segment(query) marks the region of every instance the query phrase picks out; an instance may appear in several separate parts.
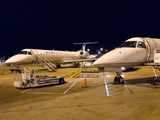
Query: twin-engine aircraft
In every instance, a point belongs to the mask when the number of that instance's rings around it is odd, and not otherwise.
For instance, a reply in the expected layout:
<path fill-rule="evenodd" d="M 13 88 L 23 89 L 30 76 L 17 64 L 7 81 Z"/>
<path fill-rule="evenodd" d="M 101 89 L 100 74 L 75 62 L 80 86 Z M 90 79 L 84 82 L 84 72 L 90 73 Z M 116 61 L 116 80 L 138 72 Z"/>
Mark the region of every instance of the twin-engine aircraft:
<path fill-rule="evenodd" d="M 13 66 L 19 68 L 20 66 L 21 65 L 35 63 L 40 63 L 44 66 L 50 71 L 56 71 L 55 67 L 56 68 L 59 68 L 61 63 L 62 64 L 72 63 L 74 67 L 76 67 L 80 64 L 78 63 L 82 61 L 97 60 L 95 59 L 87 59 L 87 58 L 89 55 L 90 54 L 86 51 L 85 50 L 86 44 L 94 44 L 99 42 L 84 42 L 82 43 L 73 43 L 77 45 L 81 44 L 82 46 L 82 50 L 76 51 L 77 52 L 71 51 L 66 51 L 50 50 L 32 49 L 24 49 L 20 51 L 21 52 L 17 54 L 8 59 L 5 63 L 5 64 L 9 66 Z"/>
<path fill-rule="evenodd" d="M 159 63 L 155 63 L 155 58 L 156 60 L 160 59 L 160 54 L 157 53 L 160 53 L 160 39 L 150 38 L 139 37 L 135 37 L 127 40 L 119 47 L 105 54 L 96 60 L 93 64 L 94 66 L 99 68 L 104 71 L 112 72 L 116 72 L 117 76 L 114 79 L 115 82 L 124 83 L 124 80 L 122 76 L 121 75 L 122 70 L 120 69 L 123 67 L 128 68 L 136 66 L 149 65 L 155 66 L 159 66 L 160 61 L 157 62 Z M 156 84 L 157 79 L 158 81 L 158 76 L 153 68 L 155 75 L 156 79 L 151 82 L 154 84 Z"/>
<path fill-rule="evenodd" d="M 55 63 L 56 67 L 60 67 L 60 64 L 69 63 L 73 63 L 74 67 L 77 67 L 77 63 L 75 62 L 82 61 L 90 54 L 86 51 L 81 51 L 81 50 L 76 52 L 68 51 L 64 51 L 48 50 L 32 49 L 24 49 L 20 51 L 21 52 L 13 56 L 7 60 L 6 59 L 5 64 L 17 67 L 20 65 L 25 64 L 30 64 L 34 61 L 38 61 L 41 62 L 39 61 L 43 62 L 46 61 L 46 63 L 53 62 L 51 63 Z"/>

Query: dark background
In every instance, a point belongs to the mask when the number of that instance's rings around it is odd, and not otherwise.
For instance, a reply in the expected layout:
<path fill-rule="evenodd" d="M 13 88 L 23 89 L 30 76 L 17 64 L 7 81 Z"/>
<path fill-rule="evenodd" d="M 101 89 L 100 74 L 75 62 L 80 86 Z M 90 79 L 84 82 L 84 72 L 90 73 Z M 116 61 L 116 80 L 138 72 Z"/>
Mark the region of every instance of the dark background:
<path fill-rule="evenodd" d="M 96 53 L 96 50 L 102 47 L 105 49 L 111 50 L 120 45 L 126 40 L 132 37 L 145 37 L 160 38 L 160 2 L 156 1 L 138 0 L 139 1 L 132 0 L 125 1 L 119 0 L 101 0 L 97 1 L 93 0 L 92 1 L 84 0 L 68 0 L 64 1 L 60 0 L 14 0 L 10 1 L 6 0 L 1 0 L 0 3 L 0 56 L 11 56 L 17 53 L 22 49 L 26 48 L 39 49 L 44 49 L 67 50 L 76 51 L 81 49 L 81 45 L 75 45 L 72 43 L 79 42 L 91 42 L 98 41 L 98 44 L 90 45 L 86 46 L 91 50 L 91 53 Z"/>

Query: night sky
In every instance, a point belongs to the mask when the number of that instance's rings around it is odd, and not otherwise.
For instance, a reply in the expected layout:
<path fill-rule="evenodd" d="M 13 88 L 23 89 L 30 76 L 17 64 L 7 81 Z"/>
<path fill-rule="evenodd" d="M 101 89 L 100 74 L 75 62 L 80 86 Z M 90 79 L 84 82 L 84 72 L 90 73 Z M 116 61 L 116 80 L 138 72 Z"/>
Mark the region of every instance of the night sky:
<path fill-rule="evenodd" d="M 103 47 L 105 49 L 111 50 L 119 46 L 126 40 L 132 37 L 145 37 L 160 38 L 160 1 L 156 0 L 157 1 L 138 0 L 137 2 L 134 0 L 127 0 L 122 2 L 122 0 L 105 0 L 107 1 L 99 0 L 100 1 L 92 0 L 93 1 L 85 0 L 68 0 L 64 1 L 60 0 L 12 0 L 1 0 L 0 3 L 0 56 L 11 56 L 17 53 L 22 49 L 27 48 L 40 49 L 44 49 L 67 50 L 76 51 L 81 49 L 81 45 L 75 45 L 72 43 L 79 42 L 93 42 L 97 41 L 100 43 L 93 45 L 89 45 L 86 47 L 91 49 L 91 53 L 96 53 L 96 49 Z"/>

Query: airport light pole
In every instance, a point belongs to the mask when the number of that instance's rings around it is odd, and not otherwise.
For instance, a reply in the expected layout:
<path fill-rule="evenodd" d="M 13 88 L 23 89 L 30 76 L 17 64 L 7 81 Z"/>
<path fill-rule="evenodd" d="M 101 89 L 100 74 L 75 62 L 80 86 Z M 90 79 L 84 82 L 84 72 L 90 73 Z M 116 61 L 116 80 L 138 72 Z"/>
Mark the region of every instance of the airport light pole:
<path fill-rule="evenodd" d="M 101 53 L 102 53 L 103 49 L 104 48 L 100 48 Z"/>

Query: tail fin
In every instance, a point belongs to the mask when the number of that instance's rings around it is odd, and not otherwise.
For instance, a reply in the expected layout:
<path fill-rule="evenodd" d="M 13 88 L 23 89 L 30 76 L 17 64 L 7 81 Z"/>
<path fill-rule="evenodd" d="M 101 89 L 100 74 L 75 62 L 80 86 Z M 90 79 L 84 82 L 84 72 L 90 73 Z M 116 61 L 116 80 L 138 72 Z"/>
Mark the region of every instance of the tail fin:
<path fill-rule="evenodd" d="M 82 51 L 86 51 L 86 44 L 83 44 L 82 47 Z"/>

